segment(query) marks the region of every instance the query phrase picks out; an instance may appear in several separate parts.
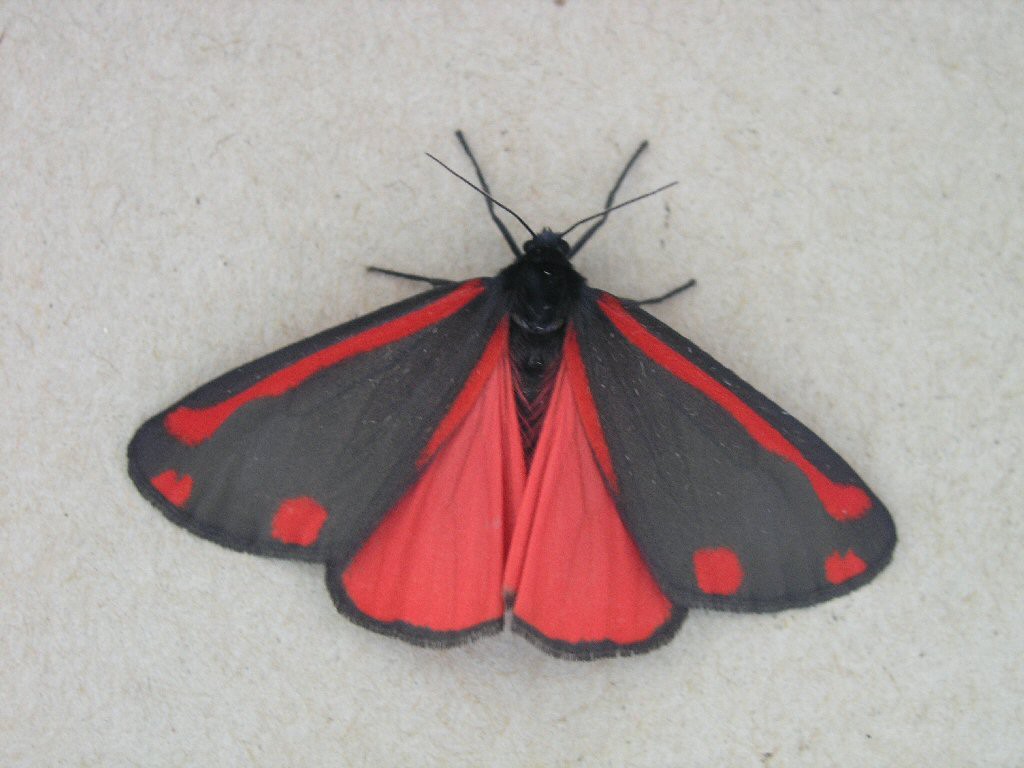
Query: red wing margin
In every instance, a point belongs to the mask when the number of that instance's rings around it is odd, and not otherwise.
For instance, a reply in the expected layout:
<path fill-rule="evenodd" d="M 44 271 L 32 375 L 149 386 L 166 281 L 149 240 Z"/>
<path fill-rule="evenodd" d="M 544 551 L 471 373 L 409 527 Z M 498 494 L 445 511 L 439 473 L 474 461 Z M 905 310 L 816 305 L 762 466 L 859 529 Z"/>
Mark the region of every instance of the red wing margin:
<path fill-rule="evenodd" d="M 174 522 L 223 545 L 252 553 L 319 561 L 347 561 L 409 489 L 422 471 L 417 462 L 479 362 L 504 313 L 503 300 L 491 281 L 475 280 L 433 290 L 320 334 L 222 376 L 144 424 L 129 445 L 129 471 L 140 491 Z"/>
<path fill-rule="evenodd" d="M 851 468 L 806 427 L 686 340 L 637 307 L 624 304 L 611 295 L 591 292 L 577 318 L 584 362 L 591 379 L 601 383 L 593 392 L 620 488 L 618 502 L 624 521 L 665 593 L 675 604 L 764 612 L 818 602 L 846 592 L 867 581 L 888 562 L 895 542 L 895 529 L 886 509 Z"/>

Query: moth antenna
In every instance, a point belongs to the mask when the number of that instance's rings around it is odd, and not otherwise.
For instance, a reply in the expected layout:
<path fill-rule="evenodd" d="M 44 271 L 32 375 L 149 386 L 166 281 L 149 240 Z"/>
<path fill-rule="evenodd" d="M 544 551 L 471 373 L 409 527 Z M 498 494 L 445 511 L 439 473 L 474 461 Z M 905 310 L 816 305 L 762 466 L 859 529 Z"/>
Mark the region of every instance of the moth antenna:
<path fill-rule="evenodd" d="M 608 195 L 604 205 L 605 209 L 614 205 L 617 193 L 631 169 L 649 145 L 648 140 L 643 140 L 627 162 Z M 572 247 L 569 255 L 570 259 L 583 248 L 586 243 L 604 224 L 607 216 L 605 216 L 587 230 Z"/>
<path fill-rule="evenodd" d="M 505 224 L 497 214 L 492 199 L 488 197 L 486 203 L 489 214 L 517 259 L 523 256 L 521 249 Z M 464 134 L 461 130 L 456 130 L 455 135 L 465 153 L 473 166 L 481 186 L 489 196 L 491 191 L 480 166 L 473 153 Z"/>
<path fill-rule="evenodd" d="M 426 155 L 469 186 L 486 198 L 492 203 L 511 214 L 529 233 L 535 239 L 536 234 L 523 218 L 510 208 L 499 201 L 465 177 L 457 172 L 429 152 Z"/>
<path fill-rule="evenodd" d="M 609 213 L 664 191 L 678 184 L 678 181 L 674 181 L 661 187 L 618 204 L 612 206 L 592 215 L 586 217 L 576 222 L 558 235 L 561 238 L 583 223 L 599 218 L 603 218 Z M 578 249 L 573 248 L 574 252 Z"/>

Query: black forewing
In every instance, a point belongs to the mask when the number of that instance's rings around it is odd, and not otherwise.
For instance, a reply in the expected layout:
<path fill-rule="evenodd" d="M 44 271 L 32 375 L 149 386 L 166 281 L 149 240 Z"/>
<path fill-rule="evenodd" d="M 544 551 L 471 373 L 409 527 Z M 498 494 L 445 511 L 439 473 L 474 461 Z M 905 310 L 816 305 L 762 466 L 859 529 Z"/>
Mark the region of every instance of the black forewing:
<path fill-rule="evenodd" d="M 128 451 L 130 474 L 141 492 L 175 523 L 227 547 L 259 554 L 319 561 L 347 561 L 419 475 L 415 462 L 463 385 L 503 314 L 503 301 L 493 282 L 485 279 L 486 290 L 450 316 L 411 335 L 347 359 L 316 374 L 285 394 L 257 399 L 242 406 L 207 440 L 191 448 L 169 435 L 163 419 L 181 405 L 197 408 L 216 404 L 288 366 L 338 342 L 423 309 L 459 288 L 452 285 L 434 289 L 304 340 L 223 375 L 146 422 L 132 439 Z M 311 498 L 329 513 L 316 541 L 308 546 L 282 543 L 271 536 L 272 522 L 283 500 Z M 178 507 L 153 486 L 153 478 L 168 470 L 191 477 L 193 485 L 187 500 Z"/>
<path fill-rule="evenodd" d="M 722 383 L 769 423 L 831 480 L 864 489 L 873 505 L 861 519 L 838 521 L 827 514 L 805 475 L 791 463 L 761 446 L 726 410 L 703 393 L 666 370 L 623 336 L 597 305 L 600 294 L 587 289 L 576 315 L 581 350 L 620 488 L 618 504 L 623 519 L 667 596 L 677 604 L 743 610 L 768 611 L 818 602 L 846 592 L 867 581 L 888 562 L 896 540 L 895 529 L 887 510 L 846 462 L 800 422 L 690 342 L 631 302 L 623 302 L 627 311 L 649 333 Z M 743 582 L 734 594 L 708 594 L 699 587 L 694 564 L 695 552 L 723 548 L 733 551 L 742 565 Z M 826 577 L 825 562 L 831 556 L 846 557 L 851 550 L 866 563 L 866 571 L 836 584 Z"/>

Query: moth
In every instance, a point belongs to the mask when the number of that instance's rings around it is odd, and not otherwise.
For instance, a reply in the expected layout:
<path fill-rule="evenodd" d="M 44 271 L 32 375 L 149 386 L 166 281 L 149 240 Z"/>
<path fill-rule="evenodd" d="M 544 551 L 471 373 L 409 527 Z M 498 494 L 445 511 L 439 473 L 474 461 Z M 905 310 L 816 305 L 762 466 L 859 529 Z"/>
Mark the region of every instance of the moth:
<path fill-rule="evenodd" d="M 137 487 L 167 518 L 197 535 L 238 551 L 326 564 L 326 585 L 338 610 L 363 627 L 422 646 L 451 646 L 501 630 L 507 625 L 555 656 L 583 659 L 647 651 L 671 639 L 691 608 L 765 612 L 813 604 L 844 594 L 872 579 L 889 561 L 897 538 L 892 517 L 852 468 L 802 423 L 642 308 L 687 289 L 693 281 L 647 301 L 627 300 L 589 286 L 571 261 L 617 207 L 616 198 L 625 177 L 647 145 L 643 142 L 620 173 L 602 211 L 560 232 L 534 229 L 494 197 L 463 134 L 456 133 L 480 185 L 447 168 L 480 192 L 515 259 L 495 276 L 454 281 L 374 268 L 378 272 L 429 283 L 427 291 L 309 338 L 224 374 L 144 423 L 128 445 L 128 470 Z M 520 248 L 496 209 L 512 214 L 531 234 Z M 568 233 L 589 222 L 589 227 L 570 245 Z"/>

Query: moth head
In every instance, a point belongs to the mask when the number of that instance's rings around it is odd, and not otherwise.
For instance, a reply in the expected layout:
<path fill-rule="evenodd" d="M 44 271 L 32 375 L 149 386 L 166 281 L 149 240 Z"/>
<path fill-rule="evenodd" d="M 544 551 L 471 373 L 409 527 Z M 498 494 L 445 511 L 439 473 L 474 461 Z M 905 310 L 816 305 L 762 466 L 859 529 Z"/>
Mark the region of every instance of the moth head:
<path fill-rule="evenodd" d="M 542 335 L 556 332 L 564 326 L 582 284 L 582 278 L 569 261 L 571 248 L 565 240 L 549 229 L 545 229 L 524 244 L 522 257 L 503 271 L 506 286 L 511 296 L 510 315 L 513 322 L 530 333 Z"/>
<path fill-rule="evenodd" d="M 571 246 L 558 234 L 545 227 L 541 232 L 523 244 L 523 259 L 541 264 L 548 263 L 555 265 L 568 262 L 571 252 Z"/>

